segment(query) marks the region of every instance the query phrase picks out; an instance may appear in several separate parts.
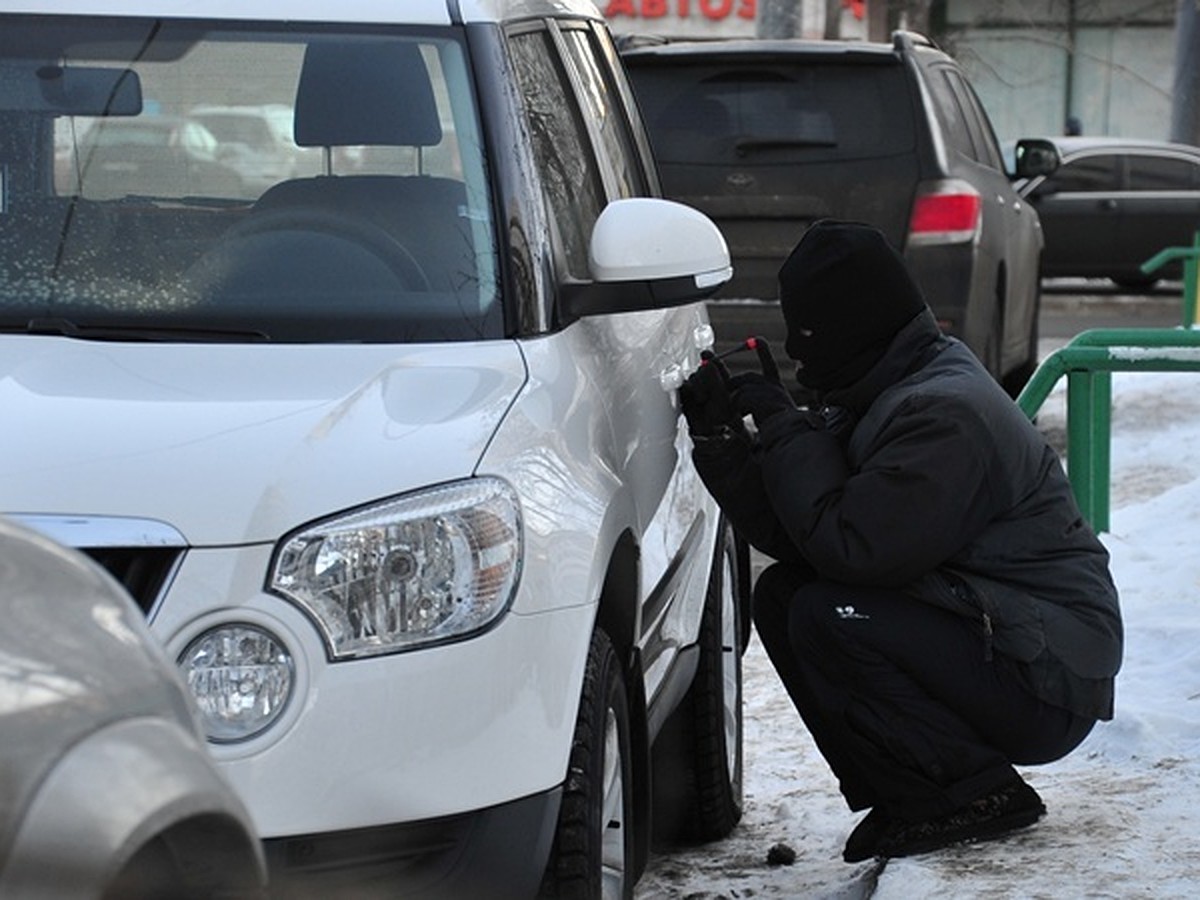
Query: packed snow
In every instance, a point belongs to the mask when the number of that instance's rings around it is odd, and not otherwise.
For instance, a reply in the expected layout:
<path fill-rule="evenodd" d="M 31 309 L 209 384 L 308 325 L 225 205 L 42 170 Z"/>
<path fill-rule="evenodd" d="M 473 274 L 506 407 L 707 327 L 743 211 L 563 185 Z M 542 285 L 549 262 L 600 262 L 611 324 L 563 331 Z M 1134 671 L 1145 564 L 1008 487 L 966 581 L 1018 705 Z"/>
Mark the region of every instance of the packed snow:
<path fill-rule="evenodd" d="M 725 841 L 655 856 L 636 890 L 636 900 L 746 898 L 878 898 L 1167 898 L 1200 896 L 1200 545 L 1200 373 L 1137 372 L 1113 374 L 1111 530 L 1102 535 L 1120 593 L 1126 634 L 1125 657 L 1118 679 L 1115 719 L 1098 725 L 1076 752 L 1054 764 L 1019 769 L 1046 802 L 1048 813 L 1036 825 L 996 841 L 956 847 L 917 857 L 848 865 L 840 860 L 845 838 L 862 814 L 850 812 L 755 638 L 744 658 L 745 708 L 745 810 L 741 824 Z M 1061 451 L 1065 440 L 1065 385 L 1060 383 L 1037 416 L 1040 427 Z M 768 852 L 779 843 L 796 851 L 791 865 L 768 864 Z"/>

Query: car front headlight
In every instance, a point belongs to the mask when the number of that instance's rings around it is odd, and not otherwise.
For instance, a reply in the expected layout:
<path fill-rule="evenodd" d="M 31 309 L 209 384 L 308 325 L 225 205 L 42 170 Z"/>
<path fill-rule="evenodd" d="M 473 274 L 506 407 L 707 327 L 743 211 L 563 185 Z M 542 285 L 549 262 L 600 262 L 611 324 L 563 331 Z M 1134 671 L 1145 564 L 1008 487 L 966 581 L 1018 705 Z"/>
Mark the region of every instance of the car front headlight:
<path fill-rule="evenodd" d="M 509 606 L 516 589 L 521 563 L 521 527 L 519 503 L 512 488 L 499 478 L 480 478 L 456 482 L 375 504 L 313 524 L 284 539 L 276 553 L 269 581 L 270 589 L 301 606 L 317 624 L 333 660 L 388 654 L 474 634 L 497 620 Z"/>

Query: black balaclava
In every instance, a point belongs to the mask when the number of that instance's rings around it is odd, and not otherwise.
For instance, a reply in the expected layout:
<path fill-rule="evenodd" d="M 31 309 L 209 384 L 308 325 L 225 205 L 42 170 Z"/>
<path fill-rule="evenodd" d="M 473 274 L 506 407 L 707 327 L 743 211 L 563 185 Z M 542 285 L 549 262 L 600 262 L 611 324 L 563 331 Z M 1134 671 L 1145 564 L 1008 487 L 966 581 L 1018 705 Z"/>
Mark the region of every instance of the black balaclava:
<path fill-rule="evenodd" d="M 883 234 L 872 226 L 857 223 L 820 220 L 811 225 L 779 271 L 781 309 L 787 326 L 786 353 L 800 363 L 796 378 L 803 386 L 819 391 L 843 388 L 856 382 L 881 359 L 891 341 L 904 325 L 927 307 L 921 293 L 910 276 L 900 255 L 888 244 Z"/>

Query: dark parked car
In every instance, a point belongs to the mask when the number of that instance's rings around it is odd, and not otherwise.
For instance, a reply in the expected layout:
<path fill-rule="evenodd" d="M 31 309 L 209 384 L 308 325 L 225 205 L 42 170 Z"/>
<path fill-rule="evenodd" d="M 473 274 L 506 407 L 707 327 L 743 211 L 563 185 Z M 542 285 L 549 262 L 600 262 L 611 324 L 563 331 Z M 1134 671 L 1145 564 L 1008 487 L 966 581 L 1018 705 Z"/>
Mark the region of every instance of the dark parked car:
<path fill-rule="evenodd" d="M 113 578 L 83 554 L 13 521 L 0 520 L 0 759 L 0 896 L 8 900 L 148 900 L 152 898 L 248 898 L 265 896 L 266 874 L 263 852 L 247 810 L 221 775 L 209 754 L 190 695 L 176 667 L 151 636 L 143 614 Z M 60 532 L 79 528 L 85 520 L 57 521 Z M 42 516 L 30 522 L 53 534 L 55 527 Z"/>
<path fill-rule="evenodd" d="M 777 269 L 809 225 L 823 216 L 862 221 L 878 226 L 904 255 L 945 331 L 963 339 L 1012 392 L 1018 390 L 1035 368 L 1039 295 L 1038 260 L 1043 240 L 1035 212 L 1016 195 L 988 117 L 958 64 L 923 37 L 898 31 L 891 44 L 835 41 L 763 40 L 673 43 L 631 41 L 623 53 L 648 124 L 665 194 L 707 212 L 725 232 L 736 274 L 710 307 L 719 345 L 727 346 L 753 332 L 779 337 L 780 317 L 775 306 Z M 1051 160 L 1050 154 L 1030 153 L 1027 165 Z"/>
<path fill-rule="evenodd" d="M 1147 275 L 1139 266 L 1167 246 L 1190 246 L 1200 225 L 1200 148 L 1182 144 L 1121 138 L 1084 136 L 1052 138 L 1062 160 L 1058 170 L 1047 176 L 1035 177 L 1018 186 L 1021 194 L 1037 209 L 1046 239 L 1040 272 L 1047 277 L 1104 277 L 1124 287 L 1147 287 L 1163 277 L 1180 277 L 1179 263 Z"/>

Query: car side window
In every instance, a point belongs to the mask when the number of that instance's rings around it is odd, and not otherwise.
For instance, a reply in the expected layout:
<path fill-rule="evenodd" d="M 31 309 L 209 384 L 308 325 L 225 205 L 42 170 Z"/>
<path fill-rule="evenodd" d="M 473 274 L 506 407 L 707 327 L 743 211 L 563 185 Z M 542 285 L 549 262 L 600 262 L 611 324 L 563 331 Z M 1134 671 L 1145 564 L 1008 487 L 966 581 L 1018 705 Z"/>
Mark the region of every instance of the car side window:
<path fill-rule="evenodd" d="M 1112 191 L 1118 190 L 1120 186 L 1120 157 L 1113 155 L 1094 155 L 1066 162 L 1040 187 L 1037 193 L 1085 192 Z"/>
<path fill-rule="evenodd" d="M 965 113 L 956 95 L 949 79 L 949 72 L 945 67 L 939 66 L 933 69 L 927 83 L 934 100 L 935 114 L 942 126 L 944 137 L 950 149 L 970 159 L 978 159 L 975 146 L 971 136 Z"/>
<path fill-rule="evenodd" d="M 998 142 L 982 104 L 967 80 L 958 71 L 946 70 L 945 74 L 955 95 L 959 99 L 974 149 L 974 158 L 979 162 L 999 171 L 1004 171 L 1004 165 Z"/>
<path fill-rule="evenodd" d="M 1155 191 L 1194 190 L 1200 187 L 1200 171 L 1196 165 L 1185 160 L 1167 157 L 1143 155 L 1131 155 L 1127 158 L 1128 168 L 1129 190 L 1150 192 Z"/>
<path fill-rule="evenodd" d="M 570 276 L 582 280 L 590 279 L 588 248 L 591 231 L 605 203 L 603 182 L 586 137 L 587 132 L 574 99 L 568 79 L 550 34 L 543 29 L 509 35 L 509 47 L 521 93 L 524 114 L 531 138 L 542 187 L 549 210 L 562 263 Z"/>
<path fill-rule="evenodd" d="M 601 51 L 594 44 L 595 36 L 582 28 L 562 31 L 568 64 L 573 68 L 580 85 L 580 99 L 593 130 L 593 142 L 606 178 L 610 198 L 623 198 L 645 195 L 648 187 L 623 109 L 609 75 L 600 67 Z"/>

